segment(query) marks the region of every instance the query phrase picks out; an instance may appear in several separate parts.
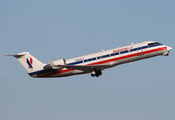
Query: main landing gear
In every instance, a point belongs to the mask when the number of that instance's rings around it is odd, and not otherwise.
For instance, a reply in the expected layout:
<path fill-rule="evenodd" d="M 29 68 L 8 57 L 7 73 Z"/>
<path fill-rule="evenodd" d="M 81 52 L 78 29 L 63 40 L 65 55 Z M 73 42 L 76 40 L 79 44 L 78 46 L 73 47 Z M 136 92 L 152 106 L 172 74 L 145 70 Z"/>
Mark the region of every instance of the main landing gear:
<path fill-rule="evenodd" d="M 98 77 L 103 74 L 102 73 L 100 70 L 96 70 L 92 72 L 91 75 L 92 77 L 96 77 L 94 76 Z"/>

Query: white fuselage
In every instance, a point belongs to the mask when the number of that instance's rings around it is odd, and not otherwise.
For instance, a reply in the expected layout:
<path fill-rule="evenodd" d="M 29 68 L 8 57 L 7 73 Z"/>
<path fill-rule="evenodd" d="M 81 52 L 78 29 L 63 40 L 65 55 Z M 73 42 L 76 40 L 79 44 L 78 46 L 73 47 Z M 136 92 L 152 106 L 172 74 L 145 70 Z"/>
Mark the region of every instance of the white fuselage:
<path fill-rule="evenodd" d="M 171 50 L 172 48 L 162 44 L 152 44 L 151 46 L 151 43 L 156 43 L 153 41 L 148 41 L 140 43 L 139 43 L 113 49 L 96 53 L 78 57 L 70 59 L 67 59 L 66 62 L 67 65 L 99 65 L 108 64 L 109 66 L 108 68 L 118 65 L 131 62 L 148 58 L 153 57 L 160 55 L 162 55 L 166 52 Z M 61 77 L 74 75 L 79 74 L 90 73 L 94 71 L 90 70 L 81 70 L 69 69 L 65 68 L 61 70 L 55 70 L 48 72 L 41 72 L 42 70 L 38 72 L 38 71 L 31 73 L 28 74 L 34 77 Z M 63 64 L 62 60 L 59 60 L 52 62 L 57 65 L 59 64 Z M 103 68 L 102 68 L 101 71 L 105 69 Z"/>

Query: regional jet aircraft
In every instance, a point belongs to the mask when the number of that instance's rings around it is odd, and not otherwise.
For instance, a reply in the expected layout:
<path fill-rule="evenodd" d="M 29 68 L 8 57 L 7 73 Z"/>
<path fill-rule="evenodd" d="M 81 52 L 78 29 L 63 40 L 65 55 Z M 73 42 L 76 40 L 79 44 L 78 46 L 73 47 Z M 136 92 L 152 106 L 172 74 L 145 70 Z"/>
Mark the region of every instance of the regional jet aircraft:
<path fill-rule="evenodd" d="M 27 69 L 28 73 L 31 77 L 39 78 L 58 77 L 62 77 L 81 74 L 91 73 L 92 78 L 93 77 L 98 77 L 102 75 L 102 71 L 108 68 L 110 68 L 121 64 L 134 62 L 135 61 L 157 56 L 161 55 L 164 56 L 168 56 L 170 51 L 172 48 L 170 47 L 157 42 L 151 41 L 146 41 L 144 42 L 130 45 L 113 49 L 109 50 L 96 53 L 88 55 L 78 57 L 70 59 L 61 59 L 56 61 L 52 61 L 48 59 L 49 64 L 45 64 L 41 62 L 33 56 L 28 52 L 23 52 L 16 55 L 6 55 L 8 56 L 12 56 L 16 57 L 23 66 Z"/>

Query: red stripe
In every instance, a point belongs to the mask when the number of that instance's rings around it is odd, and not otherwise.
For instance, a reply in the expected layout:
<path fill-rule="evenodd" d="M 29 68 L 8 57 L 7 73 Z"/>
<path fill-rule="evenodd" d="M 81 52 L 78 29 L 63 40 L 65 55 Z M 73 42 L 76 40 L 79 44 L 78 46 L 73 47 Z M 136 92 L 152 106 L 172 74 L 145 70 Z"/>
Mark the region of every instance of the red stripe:
<path fill-rule="evenodd" d="M 114 61 L 120 60 L 133 57 L 138 56 L 138 53 L 134 53 L 136 54 L 133 54 L 125 56 L 115 58 L 107 60 L 102 61 L 89 64 L 86 65 L 95 65 L 107 63 Z M 67 70 L 62 70 L 58 72 L 54 73 L 51 73 L 46 75 L 38 76 L 41 77 L 48 77 L 49 76 L 58 74 L 68 72 L 74 70 L 72 69 L 65 69 Z M 147 51 L 143 51 L 143 54 L 146 54 L 160 51 L 165 50 L 168 48 L 166 47 L 161 47 L 163 48 L 158 48 L 151 50 Z"/>
<path fill-rule="evenodd" d="M 138 56 L 138 53 L 134 53 L 136 54 L 133 54 L 125 56 L 115 58 L 107 60 L 94 63 L 88 64 L 89 65 L 94 65 L 108 63 L 114 61 L 120 60 L 132 57 Z M 146 54 L 159 51 L 164 50 L 168 49 L 166 48 L 168 47 L 161 47 L 163 48 L 159 48 L 147 51 L 143 51 L 143 54 Z"/>
<path fill-rule="evenodd" d="M 59 74 L 71 71 L 73 71 L 73 69 L 65 69 L 67 70 L 62 70 L 55 73 L 51 73 L 46 75 L 37 76 L 40 77 L 47 77 L 53 75 Z"/>

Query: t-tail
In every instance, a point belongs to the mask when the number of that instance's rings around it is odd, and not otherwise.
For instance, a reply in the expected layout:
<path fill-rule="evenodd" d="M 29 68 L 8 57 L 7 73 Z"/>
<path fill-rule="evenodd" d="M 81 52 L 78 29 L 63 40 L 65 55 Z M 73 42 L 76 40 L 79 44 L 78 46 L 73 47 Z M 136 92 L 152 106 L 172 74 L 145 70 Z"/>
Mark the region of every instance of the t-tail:
<path fill-rule="evenodd" d="M 40 70 L 43 70 L 43 68 L 46 64 L 43 63 L 33 56 L 28 52 L 24 52 L 20 53 L 16 55 L 6 55 L 8 56 L 12 56 L 16 57 L 19 61 L 25 68 L 28 72 L 29 74 Z M 30 77 L 34 77 L 36 76 L 32 76 Z"/>

